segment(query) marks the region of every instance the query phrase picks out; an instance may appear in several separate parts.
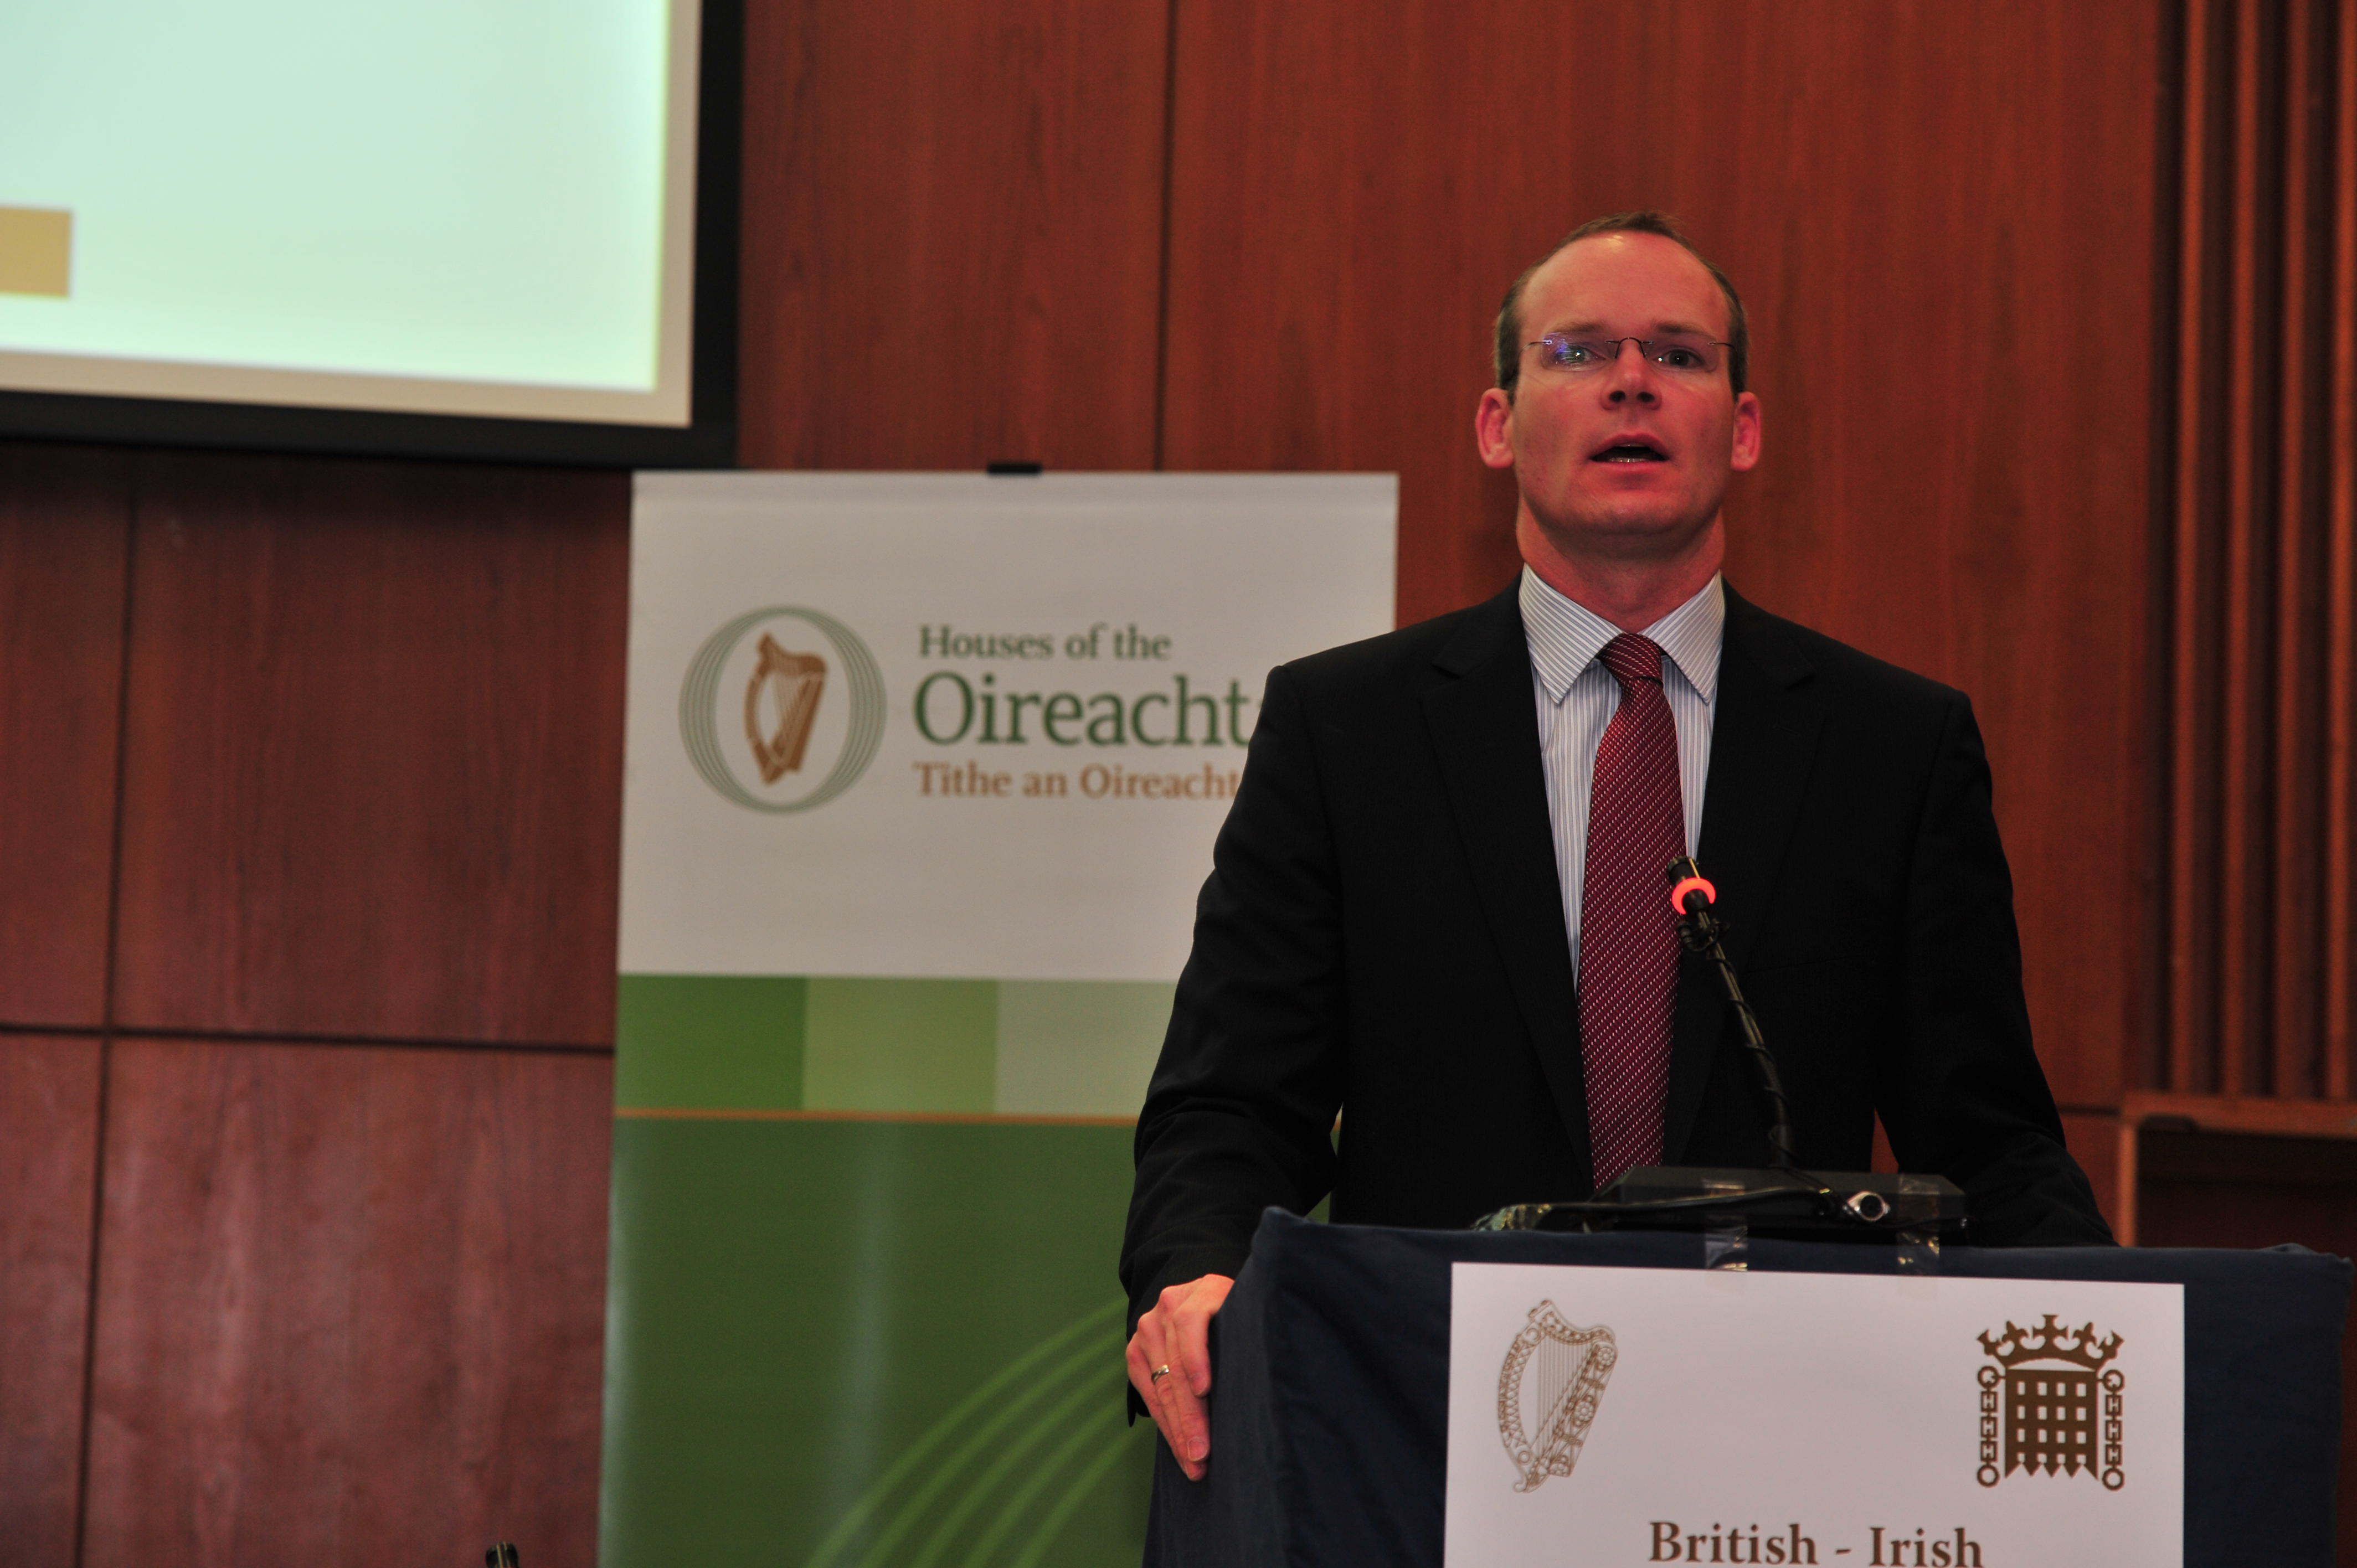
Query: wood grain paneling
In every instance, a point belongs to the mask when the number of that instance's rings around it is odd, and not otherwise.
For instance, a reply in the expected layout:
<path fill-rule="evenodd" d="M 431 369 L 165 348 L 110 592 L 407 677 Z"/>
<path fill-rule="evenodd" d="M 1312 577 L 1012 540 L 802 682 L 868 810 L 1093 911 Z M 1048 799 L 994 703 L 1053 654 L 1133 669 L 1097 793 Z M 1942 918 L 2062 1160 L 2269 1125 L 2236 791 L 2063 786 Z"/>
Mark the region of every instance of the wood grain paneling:
<path fill-rule="evenodd" d="M 1166 4 L 1103 5 L 1082 0 L 757 0 L 748 12 L 739 461 L 755 467 L 977 468 L 995 458 L 1038 460 L 1058 469 L 1153 467 L 1168 14 Z"/>
<path fill-rule="evenodd" d="M 129 521 L 129 458 L 104 450 L 0 444 L 0 1023 L 91 1026 L 102 1018 L 124 630 L 124 564 Z"/>
<path fill-rule="evenodd" d="M 130 660 L 117 1019 L 130 1027 L 604 1045 L 611 1043 L 628 572 L 626 476 L 477 467 L 157 456 L 142 459 Z"/>
<path fill-rule="evenodd" d="M 568 1053 L 147 1041 L 117 1045 L 111 1080 L 85 1563 L 90 1567 L 329 1563 L 355 1567 L 473 1563 L 491 1539 L 509 1538 L 537 1565 L 594 1562 L 611 1058 Z"/>
<path fill-rule="evenodd" d="M 1574 4 L 1203 0 L 1178 9 L 1165 457 L 1171 468 L 1395 469 L 1402 475 L 1399 616 L 1411 621 L 1487 596 L 1512 574 L 1512 490 L 1478 466 L 1469 434 L 1495 304 L 1515 272 L 1587 216 L 1639 205 L 1670 208 L 1732 275 L 1754 312 L 1754 383 L 1765 404 L 1765 459 L 1730 499 L 1731 581 L 1763 605 L 1973 693 L 1990 741 L 2029 957 L 2029 991 L 2057 1094 L 2090 1105 L 2117 1099 L 2122 1041 L 2138 1024 L 2145 806 L 2150 343 L 2158 19 L 2154 10 L 2020 1 L 1975 6 L 1969 28 L 1932 3 L 1770 6 Z"/>
<path fill-rule="evenodd" d="M 81 1455 L 94 1168 L 99 1112 L 99 1044 L 93 1039 L 0 1035 L 0 1560 L 13 1568 L 69 1568 L 72 1564 Z"/>
<path fill-rule="evenodd" d="M 2094 1188 L 2099 1208 L 2117 1234 L 2121 1224 L 2118 1190 L 2120 1122 L 2115 1115 L 2065 1112 L 2062 1116 L 2068 1147 Z"/>
<path fill-rule="evenodd" d="M 2188 0 L 2184 6 L 2176 283 L 2177 337 L 2188 350 L 2175 377 L 2170 534 L 2166 961 L 2164 1048 L 2141 1065 L 2145 1087 L 2196 1094 L 2347 1099 L 2357 1069 L 2357 789 L 2351 764 L 2357 736 L 2357 5 L 2348 0 Z"/>

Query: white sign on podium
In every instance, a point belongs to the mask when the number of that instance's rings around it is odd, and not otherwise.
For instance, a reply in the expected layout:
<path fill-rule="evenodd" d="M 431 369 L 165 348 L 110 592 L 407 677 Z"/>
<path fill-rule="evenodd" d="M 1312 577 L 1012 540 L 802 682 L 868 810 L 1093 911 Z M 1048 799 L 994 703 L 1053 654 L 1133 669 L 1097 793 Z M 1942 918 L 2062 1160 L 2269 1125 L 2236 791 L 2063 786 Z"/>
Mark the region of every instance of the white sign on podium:
<path fill-rule="evenodd" d="M 2158 1565 L 2182 1563 L 2183 1288 L 2175 1284 L 1457 1263 L 1453 1274 L 1445 1564 L 1449 1568 L 1711 1563 L 1809 1564 L 1829 1568 L 2028 1568 L 2102 1562 Z"/>

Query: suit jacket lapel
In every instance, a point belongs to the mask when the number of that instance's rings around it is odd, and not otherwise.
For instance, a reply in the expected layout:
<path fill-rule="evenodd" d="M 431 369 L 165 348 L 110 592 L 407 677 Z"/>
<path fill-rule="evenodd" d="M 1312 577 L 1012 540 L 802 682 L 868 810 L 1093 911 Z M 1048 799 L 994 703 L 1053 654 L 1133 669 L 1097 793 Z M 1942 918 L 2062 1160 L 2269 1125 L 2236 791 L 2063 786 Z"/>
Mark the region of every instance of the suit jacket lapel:
<path fill-rule="evenodd" d="M 1551 1092 L 1583 1171 L 1588 1160 L 1588 1137 L 1573 980 L 1540 752 L 1531 667 L 1515 588 L 1482 606 L 1434 662 L 1444 678 L 1425 692 L 1424 706 L 1449 804 L 1464 844 L 1478 894 Z"/>
<path fill-rule="evenodd" d="M 1813 668 L 1782 625 L 1729 590 L 1698 861 L 1719 892 L 1717 908 L 1727 926 L 1726 949 L 1739 973 L 1757 938 L 1813 767 L 1824 713 L 1811 689 Z M 1729 1025 L 1716 981 L 1697 956 L 1687 954 L 1684 965 L 1673 1046 L 1665 1122 L 1664 1162 L 1678 1164 Z"/>

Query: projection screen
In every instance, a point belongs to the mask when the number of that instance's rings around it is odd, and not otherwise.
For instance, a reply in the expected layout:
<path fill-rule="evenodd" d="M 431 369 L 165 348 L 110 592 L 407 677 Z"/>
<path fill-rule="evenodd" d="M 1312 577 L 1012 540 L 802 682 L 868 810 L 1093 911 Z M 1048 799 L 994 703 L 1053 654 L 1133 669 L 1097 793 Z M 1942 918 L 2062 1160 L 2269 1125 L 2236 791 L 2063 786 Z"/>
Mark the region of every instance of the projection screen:
<path fill-rule="evenodd" d="M 236 441 L 618 461 L 710 460 L 733 367 L 727 258 L 708 256 L 699 300 L 698 242 L 734 241 L 735 18 L 692 0 L 94 0 L 81 5 L 0 6 L 0 433 Z M 704 29 L 717 20 L 726 46 L 711 64 L 725 106 L 702 91 Z M 712 200 L 698 234 L 699 140 Z M 699 337 L 721 364 L 699 366 Z"/>

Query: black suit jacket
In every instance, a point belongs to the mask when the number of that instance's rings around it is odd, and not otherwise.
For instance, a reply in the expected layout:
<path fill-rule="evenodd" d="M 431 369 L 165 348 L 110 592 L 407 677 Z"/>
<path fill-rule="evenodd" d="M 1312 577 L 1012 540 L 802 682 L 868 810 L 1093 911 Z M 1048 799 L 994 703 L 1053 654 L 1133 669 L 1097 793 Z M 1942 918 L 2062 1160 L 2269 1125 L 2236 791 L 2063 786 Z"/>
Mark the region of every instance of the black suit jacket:
<path fill-rule="evenodd" d="M 1135 1316 L 1168 1284 L 1239 1269 L 1264 1207 L 1306 1211 L 1330 1192 L 1335 1221 L 1455 1228 L 1509 1202 L 1579 1197 L 1592 1190 L 1577 1010 L 1544 789 L 1529 656 L 1515 591 L 1478 607 L 1273 671 L 1246 767 L 1199 902 L 1194 944 L 1135 1135 L 1136 1178 L 1121 1267 Z M 1975 1240 L 1993 1244 L 2104 1243 L 2111 1238 L 2063 1135 L 2030 1039 L 2008 872 L 1992 813 L 1990 773 L 1966 697 L 1754 607 L 1729 590 L 1698 861 L 1717 887 L 1729 952 L 1783 1073 L 1804 1168 L 1866 1169 L 1878 1110 L 1902 1167 L 1947 1175 L 1968 1193 Z M 1766 1138 L 1722 999 L 1691 953 L 1682 972 L 1665 1113 L 1664 1164 L 1764 1165 Z"/>

